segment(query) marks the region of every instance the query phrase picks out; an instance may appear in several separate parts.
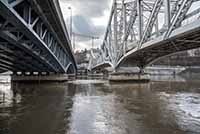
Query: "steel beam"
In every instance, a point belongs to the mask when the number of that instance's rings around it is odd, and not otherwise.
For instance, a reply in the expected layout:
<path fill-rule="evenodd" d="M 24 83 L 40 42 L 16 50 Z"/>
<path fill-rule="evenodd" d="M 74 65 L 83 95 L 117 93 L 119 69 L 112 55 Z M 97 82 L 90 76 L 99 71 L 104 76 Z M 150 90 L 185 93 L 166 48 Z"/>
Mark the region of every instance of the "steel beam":
<path fill-rule="evenodd" d="M 173 30 L 181 25 L 181 23 L 185 17 L 188 11 L 191 6 L 191 5 L 193 2 L 193 0 L 188 0 L 190 1 L 186 0 L 182 0 L 182 2 L 177 11 L 174 15 L 171 21 L 171 24 L 164 36 L 164 39 L 168 38 Z"/>
<path fill-rule="evenodd" d="M 186 46 L 186 44 L 181 43 L 174 40 L 174 35 L 183 31 L 183 36 L 186 32 L 185 29 L 181 29 L 181 27 L 188 28 L 194 27 L 198 24 L 194 21 L 195 26 L 184 23 L 194 23 L 190 19 L 200 19 L 198 16 L 200 13 L 200 8 L 197 8 L 196 10 L 189 12 L 192 4 L 198 0 L 135 0 L 131 1 L 121 0 L 114 0 L 109 21 L 101 49 L 97 57 L 90 58 L 95 61 L 92 62 L 94 67 L 104 64 L 106 60 L 107 62 L 109 59 L 114 66 L 119 63 L 123 62 L 123 58 L 131 59 L 132 56 L 136 58 L 131 60 L 139 66 L 143 65 L 154 59 L 164 55 L 196 47 L 198 45 L 190 46 Z M 181 39 L 190 44 L 199 42 L 197 40 Z M 197 31 L 197 29 L 193 29 L 192 33 Z M 196 38 L 193 34 L 191 38 Z M 126 45 L 129 47 L 127 51 Z M 158 45 L 163 43 L 163 46 Z M 181 34 L 176 37 L 182 36 L 182 35 Z M 154 47 L 155 44 L 159 46 Z M 133 53 L 133 55 L 130 54 Z"/>
<path fill-rule="evenodd" d="M 114 48 L 114 50 L 115 56 L 113 64 L 114 63 L 115 64 L 117 59 L 115 58 L 117 58 L 118 44 L 118 25 L 117 20 L 118 22 L 117 17 L 117 13 L 118 15 L 117 8 L 117 4 L 116 0 L 114 0 L 114 9 L 113 20 L 114 26 L 113 24 L 114 34 L 114 46 L 113 44 Z"/>
<path fill-rule="evenodd" d="M 153 26 L 155 25 L 156 19 L 157 21 L 159 11 L 163 3 L 163 0 L 156 0 L 156 1 L 153 8 L 152 12 L 148 20 L 148 22 L 145 28 L 144 33 L 140 41 L 139 48 L 137 49 L 140 49 L 141 48 L 143 43 L 147 41 L 149 41 L 147 40 L 151 37 Z"/>
<path fill-rule="evenodd" d="M 37 54 L 32 52 L 32 50 L 28 48 L 28 47 L 23 45 L 20 43 L 7 32 L 1 32 L 0 37 L 4 38 L 5 39 L 11 44 L 16 45 L 14 46 L 18 47 L 27 53 L 28 53 L 39 61 L 43 64 L 44 64 L 48 67 L 50 67 L 48 62 L 47 64 L 47 61 L 45 61 L 39 57 L 38 56 Z M 53 70 L 55 71 L 55 70 L 51 65 L 52 69 Z"/>
<path fill-rule="evenodd" d="M 31 5 L 25 4 L 28 6 L 23 7 L 23 12 L 24 10 L 23 16 L 19 16 L 21 15 L 17 13 L 14 8 L 11 8 L 14 6 L 9 6 L 14 3 L 10 2 L 12 3 L 8 3 L 5 1 L 1 1 L 0 4 L 2 11 L 0 14 L 6 18 L 15 26 L 18 27 L 20 27 L 20 30 L 33 42 L 39 46 L 39 49 L 36 50 L 38 54 L 41 54 L 41 52 L 50 54 L 52 60 L 50 61 L 55 60 L 54 66 L 55 64 L 57 69 L 58 68 L 59 68 L 59 72 L 64 72 L 64 71 L 66 67 L 64 63 L 64 61 L 60 55 L 65 55 L 63 54 L 58 55 L 57 52 L 54 52 L 53 54 L 52 50 L 49 49 L 44 41 L 49 39 L 46 39 L 46 35 L 48 35 L 48 31 L 47 29 L 43 30 L 43 26 L 41 24 L 39 35 L 41 36 L 37 36 L 37 35 L 33 29 L 40 20 L 38 17 L 34 18 L 36 19 L 32 21 L 32 10 L 30 6 Z M 69 53 L 65 53 L 67 56 L 64 57 L 69 58 L 71 57 L 67 54 Z M 20 3 L 24 2 L 22 1 L 15 5 L 16 8 L 19 4 Z M 63 51 L 59 51 L 62 53 L 64 53 L 65 52 Z M 10 17 L 10 21 L 9 19 Z M 29 41 L 28 43 L 30 43 Z M 60 45 L 59 43 L 58 45 Z M 40 49 L 42 50 L 39 50 Z"/>
<path fill-rule="evenodd" d="M 14 51 L 13 49 L 13 52 L 7 48 L 6 49 L 1 47 L 0 48 L 1 52 L 2 51 L 0 55 L 1 58 L 0 59 L 3 59 L 9 62 L 14 64 L 15 66 L 16 64 L 20 67 L 18 68 L 22 67 L 26 67 L 30 68 L 26 70 L 32 69 L 36 71 L 37 69 L 37 71 L 42 70 L 49 70 L 47 69 L 42 68 L 44 67 L 38 66 L 39 65 L 41 64 L 36 63 L 32 58 L 28 58 L 28 56 L 23 55 L 23 52 L 15 49 Z M 37 65 L 37 67 L 35 66 Z"/>
<path fill-rule="evenodd" d="M 139 35 L 138 33 L 139 37 L 139 40 L 142 40 L 143 30 L 143 14 L 142 10 L 143 6 L 142 4 L 142 0 L 137 0 L 137 5 L 138 19 L 138 31 Z"/>
<path fill-rule="evenodd" d="M 167 28 L 170 28 L 171 20 L 171 18 L 170 13 L 171 15 L 170 8 L 170 0 L 164 0 L 165 16 L 165 24 Z"/>

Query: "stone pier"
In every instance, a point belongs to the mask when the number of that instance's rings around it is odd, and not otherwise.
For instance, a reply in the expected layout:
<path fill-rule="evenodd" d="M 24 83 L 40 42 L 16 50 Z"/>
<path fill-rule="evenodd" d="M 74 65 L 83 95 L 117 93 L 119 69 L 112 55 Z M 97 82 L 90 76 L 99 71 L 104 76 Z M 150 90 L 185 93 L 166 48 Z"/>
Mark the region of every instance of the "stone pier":
<path fill-rule="evenodd" d="M 38 82 L 36 81 L 41 82 L 64 82 L 68 81 L 68 75 L 66 74 L 51 74 L 47 75 L 12 75 L 11 77 L 11 81 L 16 82 L 31 82 L 35 81 Z"/>
<path fill-rule="evenodd" d="M 149 75 L 144 73 L 145 74 L 138 73 L 134 73 L 118 72 L 114 72 L 116 73 L 111 73 L 109 76 L 108 80 L 111 82 L 148 82 L 150 81 L 150 77 Z"/>

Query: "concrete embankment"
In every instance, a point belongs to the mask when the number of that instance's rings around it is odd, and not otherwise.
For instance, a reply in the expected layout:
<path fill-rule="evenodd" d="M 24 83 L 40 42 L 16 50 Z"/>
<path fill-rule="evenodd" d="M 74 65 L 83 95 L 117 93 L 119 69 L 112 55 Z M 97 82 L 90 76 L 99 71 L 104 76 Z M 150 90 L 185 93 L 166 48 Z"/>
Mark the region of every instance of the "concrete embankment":
<path fill-rule="evenodd" d="M 36 76 L 32 75 L 28 76 L 24 75 L 12 75 L 11 77 L 11 81 L 16 82 L 31 82 L 35 81 L 46 82 L 63 82 L 68 81 L 68 75 L 66 74 L 52 74 L 50 75 L 34 75 Z"/>

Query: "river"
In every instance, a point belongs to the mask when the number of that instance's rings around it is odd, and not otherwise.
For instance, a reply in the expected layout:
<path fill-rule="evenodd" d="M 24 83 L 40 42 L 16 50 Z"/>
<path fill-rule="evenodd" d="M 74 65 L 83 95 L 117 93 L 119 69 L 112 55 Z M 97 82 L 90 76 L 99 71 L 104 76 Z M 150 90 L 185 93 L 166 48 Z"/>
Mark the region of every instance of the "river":
<path fill-rule="evenodd" d="M 148 83 L 110 83 L 105 80 L 75 80 L 64 83 L 0 83 L 0 134 L 200 134 L 200 80 L 192 79 L 187 80 L 181 79 L 163 79 L 158 78 Z"/>

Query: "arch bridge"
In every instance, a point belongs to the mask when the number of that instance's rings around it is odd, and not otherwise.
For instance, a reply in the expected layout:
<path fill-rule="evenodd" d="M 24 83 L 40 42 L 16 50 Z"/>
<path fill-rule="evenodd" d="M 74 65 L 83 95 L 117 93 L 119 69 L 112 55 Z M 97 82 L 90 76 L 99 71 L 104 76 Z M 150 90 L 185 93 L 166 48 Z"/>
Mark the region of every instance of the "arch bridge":
<path fill-rule="evenodd" d="M 114 0 L 112 7 L 108 25 L 106 31 L 104 39 L 99 52 L 98 51 L 98 56 L 91 58 L 91 69 L 101 68 L 105 64 L 110 63 L 110 66 L 116 69 L 120 67 L 131 67 L 136 66 L 142 69 L 146 66 L 159 59 L 166 56 L 182 51 L 193 49 L 200 47 L 200 0 Z"/>

